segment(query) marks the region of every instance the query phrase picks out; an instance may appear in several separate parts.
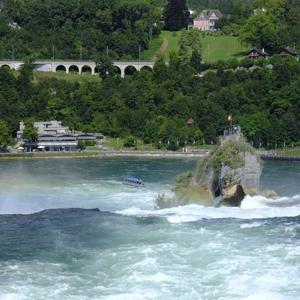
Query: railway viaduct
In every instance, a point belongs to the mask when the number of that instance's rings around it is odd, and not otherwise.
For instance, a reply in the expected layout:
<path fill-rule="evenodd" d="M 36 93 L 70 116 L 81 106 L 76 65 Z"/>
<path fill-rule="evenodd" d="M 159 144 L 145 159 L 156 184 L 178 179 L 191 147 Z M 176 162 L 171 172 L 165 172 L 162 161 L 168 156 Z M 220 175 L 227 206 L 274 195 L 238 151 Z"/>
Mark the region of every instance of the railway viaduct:
<path fill-rule="evenodd" d="M 98 73 L 96 64 L 94 61 L 84 60 L 37 60 L 33 62 L 34 68 L 36 71 L 45 72 L 57 72 L 76 73 L 80 74 L 85 73 L 90 73 L 93 75 Z M 139 71 L 143 69 L 153 69 L 154 65 L 154 61 L 117 61 L 113 62 L 114 67 L 115 65 L 116 70 L 122 77 L 135 71 Z M 18 60 L 0 60 L 0 67 L 6 67 L 10 69 L 19 70 L 25 62 Z"/>

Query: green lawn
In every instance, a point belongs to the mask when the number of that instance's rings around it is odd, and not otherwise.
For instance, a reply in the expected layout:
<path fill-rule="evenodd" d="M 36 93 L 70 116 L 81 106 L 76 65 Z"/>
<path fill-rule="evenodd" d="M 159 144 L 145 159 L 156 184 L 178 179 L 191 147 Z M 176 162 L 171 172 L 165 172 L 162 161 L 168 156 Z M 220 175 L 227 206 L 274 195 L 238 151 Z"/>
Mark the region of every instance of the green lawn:
<path fill-rule="evenodd" d="M 230 36 L 214 35 L 207 35 L 203 34 L 202 41 L 202 54 L 204 61 L 209 62 L 215 62 L 219 60 L 226 60 L 231 58 L 235 58 L 239 59 L 245 56 L 245 52 L 250 48 L 242 45 L 239 41 L 237 37 Z M 176 32 L 162 31 L 159 37 L 154 38 L 151 43 L 150 48 L 142 53 L 142 59 L 147 60 L 153 60 L 162 53 L 166 58 L 169 52 L 173 50 L 177 50 L 178 51 L 180 35 L 180 32 Z"/>
<path fill-rule="evenodd" d="M 237 37 L 229 36 L 211 36 L 205 35 L 202 39 L 202 56 L 205 62 L 215 62 L 219 60 L 226 60 L 232 58 L 244 58 L 245 54 L 249 48 L 242 45 L 239 41 Z"/>

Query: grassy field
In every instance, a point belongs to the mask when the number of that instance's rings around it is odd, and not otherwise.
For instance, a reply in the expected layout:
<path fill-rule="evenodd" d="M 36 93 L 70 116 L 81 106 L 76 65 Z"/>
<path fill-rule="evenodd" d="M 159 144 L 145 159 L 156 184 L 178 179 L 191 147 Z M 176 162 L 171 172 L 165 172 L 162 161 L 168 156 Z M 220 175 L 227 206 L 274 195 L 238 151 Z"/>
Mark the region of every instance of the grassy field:
<path fill-rule="evenodd" d="M 204 61 L 209 62 L 215 62 L 219 60 L 226 60 L 231 58 L 235 58 L 239 59 L 245 56 L 245 52 L 250 48 L 242 45 L 239 41 L 237 37 L 230 36 L 216 35 L 203 35 L 202 40 L 202 54 Z M 166 58 L 169 52 L 173 50 L 178 51 L 179 46 L 180 32 L 174 32 L 162 31 L 161 35 L 152 40 L 151 44 L 149 49 L 142 53 L 142 59 L 147 60 L 154 60 L 158 56 L 163 54 Z"/>
<path fill-rule="evenodd" d="M 232 58 L 238 58 L 236 59 L 243 58 L 246 54 L 246 53 L 249 48 L 242 45 L 239 41 L 237 37 L 229 36 L 209 36 L 207 35 L 202 38 L 202 56 L 204 61 L 209 62 L 215 62 L 219 60 L 226 60 Z"/>
<path fill-rule="evenodd" d="M 67 74 L 64 72 L 55 72 L 57 73 L 49 72 L 40 72 L 34 71 L 34 78 L 36 81 L 45 79 L 54 78 L 61 80 L 69 81 L 74 82 L 88 82 L 86 81 L 93 82 L 99 82 L 101 81 L 100 77 L 96 75 L 86 74 L 82 74 L 80 75 L 75 73 L 71 73 Z"/>

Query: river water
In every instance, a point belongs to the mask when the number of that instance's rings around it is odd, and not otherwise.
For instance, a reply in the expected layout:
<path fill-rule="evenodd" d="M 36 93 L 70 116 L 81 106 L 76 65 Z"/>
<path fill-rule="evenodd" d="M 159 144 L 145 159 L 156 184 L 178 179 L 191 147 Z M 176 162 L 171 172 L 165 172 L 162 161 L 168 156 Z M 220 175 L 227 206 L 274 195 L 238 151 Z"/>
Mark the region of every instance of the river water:
<path fill-rule="evenodd" d="M 0 161 L 0 300 L 84 299 L 134 299 L 172 299 L 192 300 L 233 299 L 255 300 L 300 299 L 300 163 L 266 162 L 261 180 L 262 188 L 275 190 L 279 196 L 275 201 L 259 196 L 246 198 L 241 208 L 207 208 L 197 205 L 160 210 L 155 210 L 155 198 L 158 193 L 169 193 L 176 174 L 196 168 L 196 160 L 114 158 L 110 159 L 30 160 Z M 136 189 L 122 185 L 123 177 L 140 176 L 146 183 L 146 189 Z"/>

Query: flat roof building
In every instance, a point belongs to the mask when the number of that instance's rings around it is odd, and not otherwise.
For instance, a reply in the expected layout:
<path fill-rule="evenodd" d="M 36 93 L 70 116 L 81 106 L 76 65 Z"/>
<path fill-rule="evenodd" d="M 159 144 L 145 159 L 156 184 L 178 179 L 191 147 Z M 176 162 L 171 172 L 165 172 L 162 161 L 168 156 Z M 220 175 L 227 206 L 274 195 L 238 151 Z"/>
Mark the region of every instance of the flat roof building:
<path fill-rule="evenodd" d="M 89 142 L 94 141 L 101 135 L 99 134 L 92 133 L 72 132 L 68 126 L 63 126 L 61 121 L 45 121 L 41 122 L 34 122 L 34 126 L 38 131 L 38 138 L 37 142 L 29 142 L 23 141 L 22 137 L 25 127 L 24 122 L 20 122 L 20 126 L 19 130 L 17 134 L 18 140 L 25 143 L 25 152 L 32 151 L 33 149 L 37 149 L 41 151 L 76 151 L 78 148 L 78 142 Z"/>

